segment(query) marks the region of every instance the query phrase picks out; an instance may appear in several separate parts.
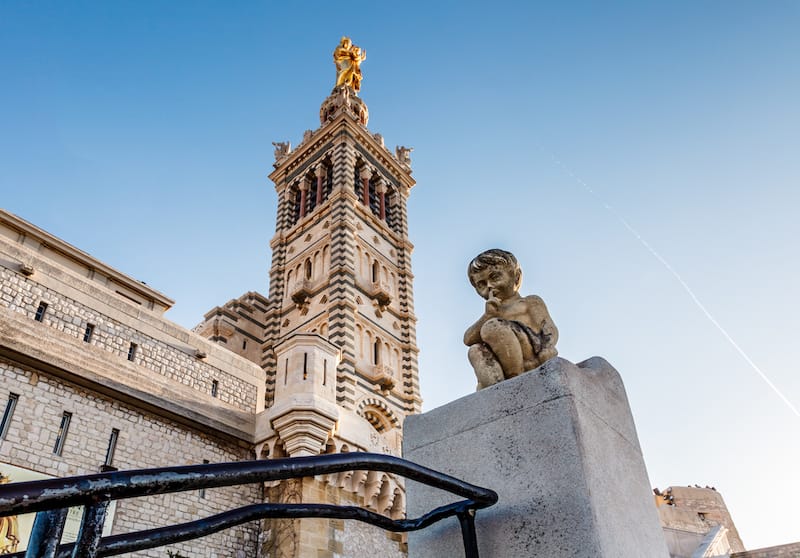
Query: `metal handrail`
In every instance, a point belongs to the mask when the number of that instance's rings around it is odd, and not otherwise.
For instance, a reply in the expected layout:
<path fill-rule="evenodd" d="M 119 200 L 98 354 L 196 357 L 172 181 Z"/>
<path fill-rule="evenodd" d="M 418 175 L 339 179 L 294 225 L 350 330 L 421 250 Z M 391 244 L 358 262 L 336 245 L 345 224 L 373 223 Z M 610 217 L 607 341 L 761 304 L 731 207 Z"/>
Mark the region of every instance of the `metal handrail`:
<path fill-rule="evenodd" d="M 37 512 L 26 552 L 8 555 L 14 558 L 91 558 L 116 555 L 194 539 L 254 520 L 266 518 L 321 518 L 354 519 L 396 532 L 407 532 L 424 528 L 444 518 L 456 516 L 460 522 L 466 558 L 479 558 L 474 521 L 475 511 L 497 503 L 497 494 L 492 490 L 476 486 L 453 477 L 396 457 L 379 454 L 354 452 L 306 457 L 196 465 L 112 472 L 82 476 L 13 483 L 0 486 L 0 516 Z M 193 490 L 322 475 L 357 470 L 388 472 L 459 496 L 465 499 L 435 509 L 417 518 L 395 520 L 356 506 L 336 506 L 324 504 L 288 504 L 266 503 L 250 505 L 188 523 L 101 538 L 107 507 L 112 500 Z M 59 545 L 68 507 L 86 506 L 76 543 Z"/>

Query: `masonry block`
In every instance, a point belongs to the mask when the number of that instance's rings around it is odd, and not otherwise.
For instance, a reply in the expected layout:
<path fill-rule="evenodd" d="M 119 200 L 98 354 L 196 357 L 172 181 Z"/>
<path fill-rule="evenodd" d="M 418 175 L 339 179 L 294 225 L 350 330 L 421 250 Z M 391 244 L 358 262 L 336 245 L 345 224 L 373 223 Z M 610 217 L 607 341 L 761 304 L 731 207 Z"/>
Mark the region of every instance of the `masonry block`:
<path fill-rule="evenodd" d="M 481 558 L 559 557 L 584 558 L 667 558 L 668 553 L 651 495 L 650 486 L 624 386 L 617 371 L 602 358 L 595 357 L 576 365 L 557 357 L 536 370 L 477 392 L 421 415 L 410 416 L 405 420 L 404 458 L 499 492 L 499 502 L 493 507 L 477 512 L 476 524 Z M 462 555 L 463 549 L 458 521 L 453 518 L 409 535 L 409 558 L 433 558 Z M 455 499 L 445 493 L 413 482 L 407 482 L 408 517 L 414 517 Z"/>

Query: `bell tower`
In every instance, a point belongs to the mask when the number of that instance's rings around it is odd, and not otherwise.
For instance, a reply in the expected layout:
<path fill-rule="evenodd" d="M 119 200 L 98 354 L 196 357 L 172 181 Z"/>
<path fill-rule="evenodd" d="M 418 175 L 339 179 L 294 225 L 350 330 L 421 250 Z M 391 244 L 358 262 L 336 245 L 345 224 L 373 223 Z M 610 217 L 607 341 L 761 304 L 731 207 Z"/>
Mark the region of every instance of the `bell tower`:
<path fill-rule="evenodd" d="M 270 179 L 274 182 L 278 198 L 276 234 L 270 244 L 273 252 L 263 365 L 268 374 L 267 405 L 276 405 L 282 375 L 291 360 L 287 341 L 293 336 L 312 333 L 340 348 L 341 354 L 337 369 L 329 371 L 331 382 L 335 382 L 335 404 L 366 418 L 379 433 L 387 433 L 401 424 L 405 414 L 419 412 L 420 404 L 410 255 L 413 247 L 408 239 L 406 201 L 415 182 L 411 176 L 409 149 L 398 146 L 393 155 L 384 145 L 382 137 L 367 130 L 368 114 L 366 104 L 358 97 L 354 82 L 338 79 L 342 84 L 335 87 L 320 109 L 320 129 L 306 131 L 299 146 L 293 150 L 289 143 L 276 143 L 276 159 Z M 392 450 L 399 450 L 399 444 L 391 443 Z"/>
<path fill-rule="evenodd" d="M 293 149 L 289 142 L 276 142 L 274 170 L 269 176 L 278 194 L 276 231 L 271 243 L 270 291 L 263 318 L 262 366 L 267 372 L 266 407 L 261 424 L 269 423 L 269 435 L 256 446 L 257 457 L 299 456 L 333 452 L 368 451 L 400 455 L 404 417 L 421 410 L 410 257 L 413 247 L 408 239 L 407 200 L 415 182 L 411 175 L 410 148 L 387 149 L 381 135 L 368 131 L 368 107 L 358 95 L 365 52 L 344 37 L 334 52 L 337 74 L 336 86 L 320 107 L 320 128 L 305 131 L 301 143 Z M 405 511 L 405 493 L 402 481 L 391 476 L 355 472 L 275 486 L 269 496 L 271 500 L 350 502 L 399 518 Z M 348 538 L 322 520 L 277 521 L 267 530 L 272 538 L 265 547 L 269 556 L 311 556 L 328 541 Z M 373 534 L 384 541 L 371 541 L 391 556 L 399 547 L 398 535 Z M 329 533 L 315 542 L 309 540 L 308 531 Z M 349 522 L 342 529 L 362 529 Z M 343 549 L 345 556 L 356 555 L 353 550 Z"/>

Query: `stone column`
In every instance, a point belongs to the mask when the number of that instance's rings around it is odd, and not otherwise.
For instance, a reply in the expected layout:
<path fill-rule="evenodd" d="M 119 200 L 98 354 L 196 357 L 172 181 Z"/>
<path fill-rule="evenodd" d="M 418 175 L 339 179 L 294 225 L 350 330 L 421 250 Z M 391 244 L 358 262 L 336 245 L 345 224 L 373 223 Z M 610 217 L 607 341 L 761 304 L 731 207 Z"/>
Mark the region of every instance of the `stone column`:
<path fill-rule="evenodd" d="M 380 205 L 380 211 L 379 216 L 381 220 L 385 220 L 386 216 L 385 196 L 387 191 L 387 187 L 385 179 L 379 178 L 376 190 L 379 195 Z"/>
<path fill-rule="evenodd" d="M 363 192 L 362 203 L 369 209 L 369 202 L 370 190 L 369 181 L 372 175 L 372 170 L 365 165 L 362 169 L 360 175 L 362 182 L 362 188 Z"/>
<path fill-rule="evenodd" d="M 309 187 L 309 183 L 307 179 L 303 179 L 299 185 L 300 193 L 301 191 L 300 206 L 299 219 L 301 219 L 305 216 L 306 212 L 306 206 L 307 194 Z"/>
<path fill-rule="evenodd" d="M 631 412 L 620 376 L 603 358 L 595 357 L 577 365 L 557 357 L 536 370 L 502 382 L 421 415 L 407 417 L 404 426 L 404 458 L 499 492 L 498 504 L 477 512 L 476 525 L 480 556 L 493 558 L 556 557 L 585 558 L 667 558 L 669 554 L 657 515 Z M 409 558 L 434 558 L 459 555 L 463 550 L 458 520 L 451 518 L 421 531 L 409 533 Z M 414 482 L 406 483 L 408 518 L 416 517 L 454 498 Z"/>

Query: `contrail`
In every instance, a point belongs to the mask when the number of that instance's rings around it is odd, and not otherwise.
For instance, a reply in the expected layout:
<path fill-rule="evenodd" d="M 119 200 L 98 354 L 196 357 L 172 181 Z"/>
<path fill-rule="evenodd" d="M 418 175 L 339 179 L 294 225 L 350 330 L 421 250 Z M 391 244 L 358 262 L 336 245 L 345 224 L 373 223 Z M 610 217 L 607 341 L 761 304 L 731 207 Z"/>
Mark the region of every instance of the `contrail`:
<path fill-rule="evenodd" d="M 776 386 L 770 379 L 748 355 L 700 301 L 693 291 L 676 270 L 648 243 L 636 229 L 611 206 L 600 197 L 589 185 L 576 175 L 556 157 L 551 153 L 540 147 L 544 153 L 548 153 L 552 160 L 596 199 L 603 207 L 614 215 L 624 226 L 670 273 L 675 278 L 701 311 L 731 345 L 760 377 L 789 408 L 794 414 L 800 417 L 800 412 L 795 406 Z"/>

